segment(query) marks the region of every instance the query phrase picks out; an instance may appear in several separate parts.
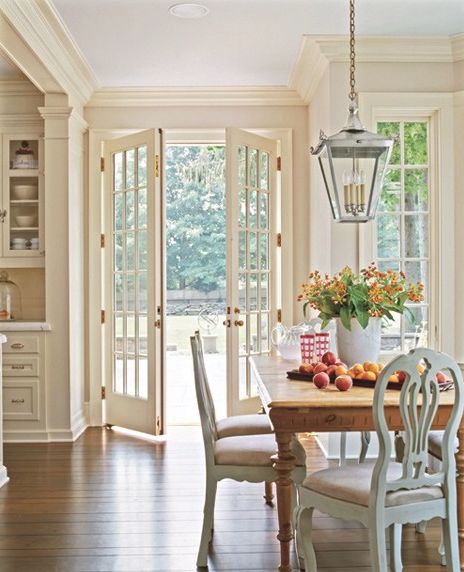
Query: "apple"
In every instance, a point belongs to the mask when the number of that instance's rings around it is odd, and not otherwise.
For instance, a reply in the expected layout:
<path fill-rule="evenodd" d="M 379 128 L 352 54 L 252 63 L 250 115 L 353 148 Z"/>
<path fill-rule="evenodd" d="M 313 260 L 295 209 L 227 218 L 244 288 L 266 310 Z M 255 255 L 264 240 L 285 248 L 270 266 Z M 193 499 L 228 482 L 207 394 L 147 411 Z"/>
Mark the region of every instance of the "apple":
<path fill-rule="evenodd" d="M 327 370 L 326 372 L 329 377 L 336 377 L 336 374 L 337 366 L 333 365 L 330 365 Z"/>
<path fill-rule="evenodd" d="M 330 379 L 326 372 L 319 372 L 314 376 L 313 381 L 314 385 L 319 389 L 326 389 L 330 383 Z"/>
<path fill-rule="evenodd" d="M 327 371 L 328 367 L 326 364 L 322 363 L 318 363 L 314 368 L 314 372 L 315 374 Z"/>
<path fill-rule="evenodd" d="M 336 378 L 335 383 L 336 386 L 339 391 L 347 391 L 352 387 L 353 383 L 353 382 L 350 376 L 346 375 L 341 375 Z"/>
<path fill-rule="evenodd" d="M 397 371 L 396 374 L 397 377 L 399 382 L 404 382 L 406 379 L 406 375 L 404 371 Z"/>
<path fill-rule="evenodd" d="M 337 361 L 337 357 L 334 353 L 329 351 L 329 352 L 324 353 L 322 357 L 322 362 L 327 365 L 329 366 L 331 365 L 335 365 Z"/>
<path fill-rule="evenodd" d="M 446 377 L 444 373 L 440 371 L 436 374 L 436 378 L 439 384 L 445 383 L 446 381 Z"/>
<path fill-rule="evenodd" d="M 311 364 L 307 363 L 304 363 L 299 366 L 299 372 L 305 374 L 309 374 L 310 376 L 313 372 L 313 367 Z"/>

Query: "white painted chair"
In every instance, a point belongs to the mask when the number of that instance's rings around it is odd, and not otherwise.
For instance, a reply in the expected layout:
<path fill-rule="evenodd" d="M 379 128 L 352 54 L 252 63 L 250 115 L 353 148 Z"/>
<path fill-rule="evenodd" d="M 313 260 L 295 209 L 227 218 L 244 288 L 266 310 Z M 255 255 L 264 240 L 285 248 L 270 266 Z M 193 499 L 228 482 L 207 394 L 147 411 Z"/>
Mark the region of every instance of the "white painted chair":
<path fill-rule="evenodd" d="M 219 439 L 213 412 L 210 405 L 210 398 L 200 337 L 196 335 L 191 337 L 191 343 L 195 380 L 195 385 L 205 449 L 206 465 L 206 493 L 202 533 L 197 560 L 197 567 L 206 567 L 209 544 L 211 540 L 214 526 L 214 509 L 217 486 L 218 482 L 223 479 L 232 479 L 237 481 L 260 482 L 274 482 L 278 477 L 272 465 L 271 456 L 276 453 L 275 435 L 271 434 L 230 436 Z M 301 444 L 296 439 L 293 445 L 293 452 L 297 459 L 297 466 L 291 475 L 296 484 L 301 483 L 306 476 L 305 453 Z"/>
<path fill-rule="evenodd" d="M 387 572 L 387 564 L 385 532 L 389 528 L 391 545 L 390 566 L 393 572 L 402 570 L 400 543 L 403 523 L 416 523 L 436 517 L 442 518 L 448 571 L 455 572 L 460 570 L 457 525 L 454 443 L 464 406 L 463 395 L 464 385 L 461 372 L 455 361 L 447 355 L 418 347 L 407 355 L 398 357 L 385 367 L 378 380 L 374 392 L 373 414 L 376 431 L 379 439 L 379 455 L 377 461 L 320 471 L 309 476 L 300 487 L 297 540 L 299 555 L 303 558 L 306 572 L 316 572 L 317 566 L 312 540 L 312 513 L 315 508 L 338 518 L 361 521 L 368 529 L 372 571 Z M 442 470 L 430 475 L 426 473 L 428 458 L 428 434 L 439 403 L 439 389 L 435 373 L 447 369 L 455 384 L 455 404 L 442 440 Z M 406 380 L 400 393 L 400 411 L 404 428 L 405 453 L 402 463 L 391 462 L 392 446 L 384 406 L 384 398 L 389 376 L 398 370 L 406 371 Z M 426 362 L 426 370 L 421 376 L 415 367 L 422 359 Z"/>

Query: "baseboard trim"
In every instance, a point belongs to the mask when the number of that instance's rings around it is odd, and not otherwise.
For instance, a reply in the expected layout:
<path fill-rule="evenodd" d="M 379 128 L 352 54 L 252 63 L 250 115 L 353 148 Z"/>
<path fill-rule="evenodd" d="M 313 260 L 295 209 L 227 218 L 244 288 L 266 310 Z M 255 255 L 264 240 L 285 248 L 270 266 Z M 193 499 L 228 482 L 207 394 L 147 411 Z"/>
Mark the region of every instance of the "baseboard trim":
<path fill-rule="evenodd" d="M 3 437 L 4 443 L 33 443 L 56 442 L 74 442 L 82 435 L 89 425 L 83 410 L 74 415 L 73 422 L 70 429 L 35 430 L 4 430 Z"/>

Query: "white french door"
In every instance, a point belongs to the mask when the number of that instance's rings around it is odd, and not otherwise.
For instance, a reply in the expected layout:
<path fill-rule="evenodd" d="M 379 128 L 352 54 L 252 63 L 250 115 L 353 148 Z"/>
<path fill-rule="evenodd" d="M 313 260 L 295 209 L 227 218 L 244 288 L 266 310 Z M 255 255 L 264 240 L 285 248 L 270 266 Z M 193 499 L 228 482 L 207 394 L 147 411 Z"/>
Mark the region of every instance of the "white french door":
<path fill-rule="evenodd" d="M 227 164 L 226 183 L 227 230 L 227 310 L 226 323 L 227 333 L 228 411 L 230 415 L 257 412 L 260 404 L 250 371 L 250 357 L 254 355 L 270 354 L 270 331 L 277 317 L 277 241 L 277 142 L 243 130 L 231 128 L 226 130 L 226 160 Z"/>
<path fill-rule="evenodd" d="M 162 396 L 163 294 L 162 199 L 160 169 L 161 144 L 158 130 L 149 130 L 105 142 L 105 234 L 107 243 L 105 249 L 105 357 L 106 423 L 156 435 L 163 433 Z"/>

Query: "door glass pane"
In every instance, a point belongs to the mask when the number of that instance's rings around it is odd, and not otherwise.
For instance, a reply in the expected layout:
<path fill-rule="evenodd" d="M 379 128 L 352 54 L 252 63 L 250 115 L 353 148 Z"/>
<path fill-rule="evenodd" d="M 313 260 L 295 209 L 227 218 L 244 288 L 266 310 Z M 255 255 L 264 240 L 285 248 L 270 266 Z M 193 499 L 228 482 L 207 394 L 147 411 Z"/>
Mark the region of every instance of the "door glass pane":
<path fill-rule="evenodd" d="M 240 274 L 238 284 L 238 294 L 240 313 L 244 313 L 246 311 L 247 289 L 247 278 L 245 274 Z"/>
<path fill-rule="evenodd" d="M 119 232 L 115 234 L 114 243 L 114 271 L 124 271 L 123 262 L 123 248 L 124 234 Z"/>
<path fill-rule="evenodd" d="M 123 152 L 121 152 L 114 154 L 113 158 L 114 164 L 114 191 L 120 191 L 124 189 L 123 163 Z"/>
<path fill-rule="evenodd" d="M 266 233 L 260 233 L 260 269 L 265 270 L 269 269 L 269 235 Z"/>
<path fill-rule="evenodd" d="M 115 310 L 119 312 L 119 311 L 123 311 L 124 297 L 124 275 L 120 273 L 114 274 L 114 302 Z"/>
<path fill-rule="evenodd" d="M 135 310 L 136 301 L 135 274 L 126 274 L 126 279 L 127 305 L 126 310 L 132 312 L 136 311 Z"/>
<path fill-rule="evenodd" d="M 261 273 L 260 300 L 261 298 L 261 310 L 269 310 L 269 273 Z"/>
<path fill-rule="evenodd" d="M 249 276 L 249 311 L 256 311 L 258 308 L 257 294 L 258 278 L 258 274 L 252 272 Z"/>
<path fill-rule="evenodd" d="M 147 192 L 146 188 L 143 188 L 138 191 L 138 228 L 147 228 Z"/>
<path fill-rule="evenodd" d="M 145 186 L 147 182 L 147 150 L 146 146 L 142 146 L 138 148 L 138 186 L 141 187 Z"/>
<path fill-rule="evenodd" d="M 113 222 L 115 230 L 122 230 L 124 227 L 124 193 L 116 193 L 114 196 L 114 220 Z"/>
<path fill-rule="evenodd" d="M 259 351 L 258 323 L 259 318 L 258 314 L 250 314 L 250 349 L 251 353 L 258 353 Z"/>
<path fill-rule="evenodd" d="M 246 244 L 246 239 L 247 233 L 244 231 L 239 231 L 239 269 L 244 271 L 247 267 Z"/>
<path fill-rule="evenodd" d="M 147 356 L 148 354 L 148 319 L 146 315 L 138 315 L 138 352 L 140 355 Z"/>
<path fill-rule="evenodd" d="M 250 195 L 249 215 L 249 219 L 248 226 L 251 228 L 258 228 L 257 213 L 258 209 L 257 208 L 257 203 L 258 193 L 254 190 L 250 190 L 249 197 Z"/>
<path fill-rule="evenodd" d="M 239 146 L 238 151 L 238 182 L 239 186 L 244 186 L 247 184 L 246 177 L 246 146 Z"/>
<path fill-rule="evenodd" d="M 138 269 L 147 269 L 147 247 L 148 249 L 147 240 L 147 230 L 140 230 L 138 233 Z"/>
<path fill-rule="evenodd" d="M 258 265 L 257 254 L 258 256 L 258 236 L 256 232 L 249 232 L 249 269 L 257 269 Z"/>
<path fill-rule="evenodd" d="M 133 191 L 128 191 L 125 193 L 126 199 L 126 229 L 133 229 L 135 226 L 135 200 L 134 202 L 135 192 Z"/>
<path fill-rule="evenodd" d="M 268 210 L 268 199 L 269 195 L 266 193 L 260 192 L 260 225 L 261 229 L 269 229 Z"/>
<path fill-rule="evenodd" d="M 148 301 L 147 278 L 147 272 L 143 271 L 138 273 L 138 312 L 148 312 Z"/>
<path fill-rule="evenodd" d="M 114 359 L 114 391 L 118 393 L 124 393 L 124 358 L 122 354 L 115 354 Z"/>
<path fill-rule="evenodd" d="M 258 158 L 258 151 L 255 149 L 249 149 L 249 185 L 252 187 L 257 187 L 257 176 L 258 164 L 257 166 Z"/>
<path fill-rule="evenodd" d="M 126 359 L 127 375 L 127 380 L 126 391 L 127 395 L 134 396 L 136 395 L 136 360 L 135 356 L 128 355 Z"/>
<path fill-rule="evenodd" d="M 246 214 L 247 210 L 246 197 L 246 190 L 244 189 L 240 189 L 239 194 L 239 227 L 244 228 L 247 226 Z"/>
<path fill-rule="evenodd" d="M 260 152 L 260 189 L 269 189 L 269 154 L 266 152 Z"/>
<path fill-rule="evenodd" d="M 134 232 L 126 232 L 126 271 L 131 271 L 135 270 L 135 250 L 136 252 L 135 243 L 135 236 L 136 236 Z"/>
<path fill-rule="evenodd" d="M 122 353 L 125 351 L 124 340 L 124 316 L 119 314 L 115 316 L 114 328 L 115 326 L 115 344 L 114 351 L 118 353 Z"/>
<path fill-rule="evenodd" d="M 270 349 L 270 329 L 269 314 L 262 312 L 261 315 L 261 352 L 268 352 Z"/>

